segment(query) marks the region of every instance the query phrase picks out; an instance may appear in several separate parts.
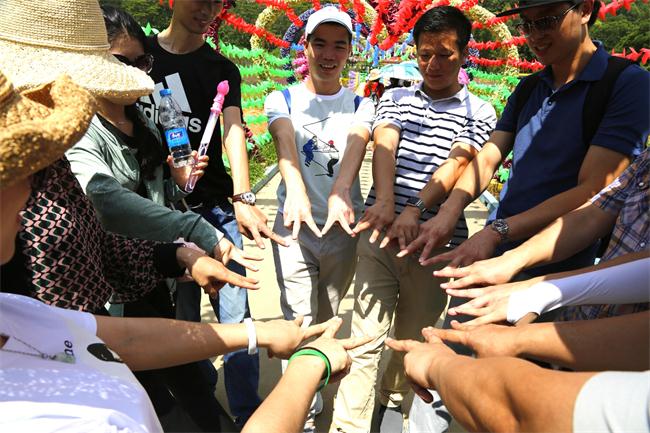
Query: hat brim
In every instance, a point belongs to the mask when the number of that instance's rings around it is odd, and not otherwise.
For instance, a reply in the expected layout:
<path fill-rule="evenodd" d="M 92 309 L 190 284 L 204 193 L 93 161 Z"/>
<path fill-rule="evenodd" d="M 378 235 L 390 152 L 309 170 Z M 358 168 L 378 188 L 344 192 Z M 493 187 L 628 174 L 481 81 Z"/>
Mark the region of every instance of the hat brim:
<path fill-rule="evenodd" d="M 0 68 L 13 83 L 16 90 L 21 91 L 39 86 L 50 82 L 55 78 L 63 74 L 69 75 L 73 82 L 88 90 L 95 96 L 107 98 L 115 102 L 123 102 L 130 103 L 153 92 L 154 84 L 150 77 L 144 72 L 134 67 L 124 65 L 116 59 L 106 50 L 73 51 L 12 42 L 0 38 L 0 50 L 3 54 L 0 63 Z"/>
<path fill-rule="evenodd" d="M 96 102 L 92 95 L 74 83 L 67 77 L 61 77 L 57 81 L 14 97 L 2 111 L 5 120 L 9 118 L 9 122 L 0 129 L 0 185 L 3 189 L 48 166 L 63 156 L 65 152 L 83 137 L 96 110 Z"/>
<path fill-rule="evenodd" d="M 313 34 L 318 27 L 323 24 L 336 24 L 340 25 L 346 29 L 350 35 L 353 35 L 353 30 L 349 27 L 347 23 L 342 20 L 335 18 L 326 18 L 319 22 L 308 34 Z"/>
<path fill-rule="evenodd" d="M 515 8 L 504 11 L 500 13 L 496 14 L 496 17 L 500 17 L 512 15 L 519 13 L 524 10 L 536 7 L 545 6 L 550 4 L 561 3 L 569 1 L 569 2 L 574 3 L 573 1 L 569 0 L 549 0 L 549 1 L 537 4 L 529 5 Z"/>

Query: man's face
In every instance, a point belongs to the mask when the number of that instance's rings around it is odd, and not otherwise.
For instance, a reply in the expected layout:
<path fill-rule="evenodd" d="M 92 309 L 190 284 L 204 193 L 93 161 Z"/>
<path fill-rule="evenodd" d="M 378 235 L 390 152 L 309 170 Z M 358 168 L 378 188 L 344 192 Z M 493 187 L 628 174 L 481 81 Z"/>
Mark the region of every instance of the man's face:
<path fill-rule="evenodd" d="M 425 92 L 434 98 L 442 98 L 454 95 L 459 90 L 458 77 L 458 72 L 466 57 L 466 52 L 459 49 L 457 33 L 452 29 L 436 33 L 425 32 L 420 34 L 416 50 L 418 66 L 423 78 Z"/>
<path fill-rule="evenodd" d="M 309 73 L 312 78 L 321 81 L 339 81 L 341 73 L 351 52 L 350 35 L 345 27 L 337 24 L 325 23 L 318 26 L 311 35 L 305 47 L 305 54 L 308 61 Z"/>
<path fill-rule="evenodd" d="M 537 7 L 522 11 L 520 15 L 521 22 L 526 24 L 529 28 L 525 35 L 527 43 L 540 62 L 546 65 L 556 64 L 564 59 L 571 58 L 583 38 L 583 20 L 586 25 L 586 21 L 582 13 L 583 4 L 580 4 L 569 10 L 573 5 L 567 2 L 563 2 L 544 6 Z M 544 27 L 548 28 L 540 30 L 536 23 L 545 23 Z"/>
<path fill-rule="evenodd" d="M 179 24 L 190 33 L 195 34 L 202 34 L 206 33 L 211 23 L 223 9 L 223 0 L 175 0 L 173 8 L 173 15 L 172 19 L 175 23 Z"/>

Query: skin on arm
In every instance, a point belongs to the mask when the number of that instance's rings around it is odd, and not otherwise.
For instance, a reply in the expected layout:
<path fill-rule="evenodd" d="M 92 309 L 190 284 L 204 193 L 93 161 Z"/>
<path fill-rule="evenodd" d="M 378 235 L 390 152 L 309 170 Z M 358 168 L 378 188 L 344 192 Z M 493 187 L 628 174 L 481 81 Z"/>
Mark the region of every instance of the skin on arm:
<path fill-rule="evenodd" d="M 338 175 L 328 199 L 328 217 L 321 233 L 325 235 L 334 224 L 338 223 L 345 232 L 354 237 L 356 235 L 350 226 L 355 220 L 355 216 L 353 207 L 350 196 L 350 190 L 354 181 L 357 177 L 366 153 L 366 147 L 370 137 L 370 133 L 365 127 L 359 126 L 355 126 L 351 130 L 347 138 L 347 146 Z"/>
<path fill-rule="evenodd" d="M 224 109 L 222 113 L 224 125 L 224 145 L 230 164 L 235 194 L 250 191 L 248 157 L 245 142 L 245 135 L 241 121 L 241 112 L 239 108 L 231 106 Z M 269 238 L 276 243 L 286 246 L 286 242 L 278 235 L 274 233 L 267 225 L 267 219 L 263 212 L 255 206 L 248 205 L 237 201 L 233 205 L 240 232 L 249 238 L 254 240 L 259 248 L 264 249 L 263 237 Z"/>
<path fill-rule="evenodd" d="M 321 358 L 314 356 L 300 356 L 293 359 L 271 393 L 249 419 L 242 432 L 278 433 L 303 432 L 305 420 L 320 381 L 326 369 L 325 363 Z M 339 380 L 349 372 L 351 361 L 347 351 L 370 341 L 370 337 L 356 337 L 338 341 L 334 337 L 342 322 L 338 317 L 328 322 L 329 326 L 318 339 L 308 344 L 308 346 L 319 350 L 325 354 L 330 362 L 331 368 L 331 374 L 329 383 Z M 287 410 L 287 402 L 291 402 L 291 410 Z"/>
<path fill-rule="evenodd" d="M 456 142 L 452 146 L 448 157 L 435 171 L 425 186 L 418 195 L 423 201 L 427 209 L 444 201 L 456 182 L 472 159 L 478 154 L 478 150 L 466 143 Z M 408 254 L 407 245 L 414 244 L 417 249 L 422 249 L 422 255 L 428 255 L 433 248 L 440 246 L 433 243 L 434 239 L 440 238 L 437 234 L 437 225 L 433 224 L 431 219 L 419 226 L 420 213 L 419 208 L 412 206 L 406 206 L 402 212 L 396 219 L 382 241 L 380 247 L 385 247 L 392 239 L 397 239 L 400 250 L 397 256 L 402 257 Z"/>
<path fill-rule="evenodd" d="M 271 123 L 269 130 L 274 140 L 278 157 L 278 166 L 286 188 L 286 196 L 284 206 L 284 226 L 292 228 L 292 238 L 297 239 L 303 221 L 317 237 L 321 237 L 321 233 L 312 217 L 311 210 L 311 203 L 307 195 L 306 188 L 300 172 L 298 153 L 295 142 L 295 133 L 290 118 L 278 118 Z"/>
<path fill-rule="evenodd" d="M 490 324 L 475 327 L 465 330 L 444 330 L 426 327 L 426 331 L 446 341 L 463 344 L 476 352 L 479 357 L 510 356 L 531 358 L 582 371 L 625 370 L 640 371 L 647 370 L 650 363 L 649 341 L 650 337 L 650 311 L 600 319 L 566 322 L 536 323 L 514 327 Z"/>
<path fill-rule="evenodd" d="M 470 204 L 488 185 L 499 164 L 509 152 L 512 146 L 513 134 L 501 131 L 494 131 L 475 158 L 469 163 L 456 182 L 449 196 L 441 206 L 437 215 L 428 222 L 428 226 L 437 227 L 437 229 L 433 229 L 432 238 L 426 239 L 418 237 L 415 242 L 410 243 L 401 253 L 403 255 L 415 253 L 426 244 L 435 245 L 445 245 L 450 239 L 457 222 L 466 206 Z M 424 267 L 430 263 L 428 255 L 421 253 L 419 260 Z"/>
<path fill-rule="evenodd" d="M 474 326 L 490 323 L 499 323 L 505 321 L 507 317 L 509 300 L 512 293 L 527 289 L 540 282 L 560 279 L 583 274 L 642 259 L 650 256 L 650 251 L 645 251 L 627 254 L 584 268 L 542 276 L 522 281 L 480 288 L 458 289 L 445 289 L 446 293 L 451 296 L 472 299 L 466 303 L 448 310 L 449 316 L 462 315 L 476 316 L 475 319 L 462 323 L 451 321 L 452 326 L 456 329 L 464 329 Z M 538 316 L 533 313 L 529 313 L 533 315 L 533 320 Z M 454 283 L 448 283 L 444 285 L 447 287 Z"/>
<path fill-rule="evenodd" d="M 423 331 L 426 342 L 387 339 L 387 345 L 394 350 L 407 352 L 404 359 L 405 373 L 425 401 L 431 401 L 433 397 L 424 395 L 425 388 L 437 390 L 454 418 L 469 431 L 523 431 L 527 432 L 572 431 L 575 400 L 584 383 L 596 373 L 569 373 L 543 369 L 527 361 L 511 358 L 476 359 L 456 354 L 431 333 Z"/>
<path fill-rule="evenodd" d="M 95 316 L 97 323 L 97 336 L 119 355 L 122 360 L 134 371 L 163 368 L 187 363 L 243 349 L 248 347 L 248 336 L 246 325 L 242 323 L 236 324 L 201 323 L 155 318 L 131 318 Z M 275 320 L 266 322 L 254 321 L 258 347 L 266 347 L 271 356 L 287 358 L 307 339 L 321 334 L 340 319 L 334 318 L 329 321 L 301 329 L 302 315 L 293 321 Z"/>
<path fill-rule="evenodd" d="M 508 235 L 509 240 L 517 240 L 526 238 L 537 233 L 553 221 L 584 203 L 610 183 L 628 166 L 630 161 L 628 157 L 618 152 L 599 146 L 591 145 L 582 164 L 578 177 L 578 185 L 552 197 L 526 211 L 506 219 L 510 229 Z M 440 255 L 429 262 L 433 263 L 450 260 L 450 267 L 465 266 L 476 261 L 490 257 L 501 241 L 500 236 L 489 226 L 474 235 L 460 246 L 451 252 Z M 552 238 L 551 242 L 555 242 L 558 238 Z"/>
<path fill-rule="evenodd" d="M 373 229 L 369 241 L 373 244 L 378 238 L 383 229 L 387 229 L 394 220 L 394 190 L 393 185 L 395 178 L 396 151 L 400 135 L 400 129 L 394 125 L 388 124 L 383 124 L 376 127 L 373 132 L 375 147 L 372 164 L 373 182 L 376 195 L 376 200 L 374 204 L 367 208 L 363 216 L 352 231 L 356 234 L 367 229 Z"/>

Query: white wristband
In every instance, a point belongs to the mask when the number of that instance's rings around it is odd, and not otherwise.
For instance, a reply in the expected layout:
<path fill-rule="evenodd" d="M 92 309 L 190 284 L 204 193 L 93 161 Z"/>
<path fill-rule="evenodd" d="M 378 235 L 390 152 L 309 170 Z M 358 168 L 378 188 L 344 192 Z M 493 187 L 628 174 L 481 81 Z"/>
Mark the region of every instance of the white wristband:
<path fill-rule="evenodd" d="M 253 322 L 251 318 L 245 318 L 244 323 L 246 327 L 248 336 L 248 354 L 253 355 L 258 353 L 257 345 L 257 341 L 256 330 Z"/>

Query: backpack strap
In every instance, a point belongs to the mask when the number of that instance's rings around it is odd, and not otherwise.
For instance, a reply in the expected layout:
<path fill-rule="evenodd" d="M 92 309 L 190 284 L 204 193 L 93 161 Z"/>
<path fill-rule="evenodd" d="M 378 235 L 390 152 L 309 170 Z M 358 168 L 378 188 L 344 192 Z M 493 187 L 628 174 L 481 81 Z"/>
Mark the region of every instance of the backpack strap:
<path fill-rule="evenodd" d="M 537 85 L 540 79 L 539 76 L 539 72 L 531 74 L 522 79 L 518 89 L 515 94 L 515 106 L 514 119 L 518 121 L 521 112 L 525 104 L 528 100 L 531 95 L 533 90 Z"/>
<path fill-rule="evenodd" d="M 355 112 L 357 111 L 359 107 L 362 100 L 362 97 L 357 95 L 354 99 Z"/>
<path fill-rule="evenodd" d="M 603 118 L 614 87 L 619 75 L 629 66 L 635 62 L 624 58 L 613 56 L 608 57 L 608 63 L 606 71 L 601 79 L 592 83 L 589 88 L 585 97 L 583 108 L 583 142 L 587 148 L 590 144 Z"/>
<path fill-rule="evenodd" d="M 288 88 L 284 88 L 281 92 L 282 92 L 288 108 L 288 113 L 291 114 L 291 96 Z"/>

